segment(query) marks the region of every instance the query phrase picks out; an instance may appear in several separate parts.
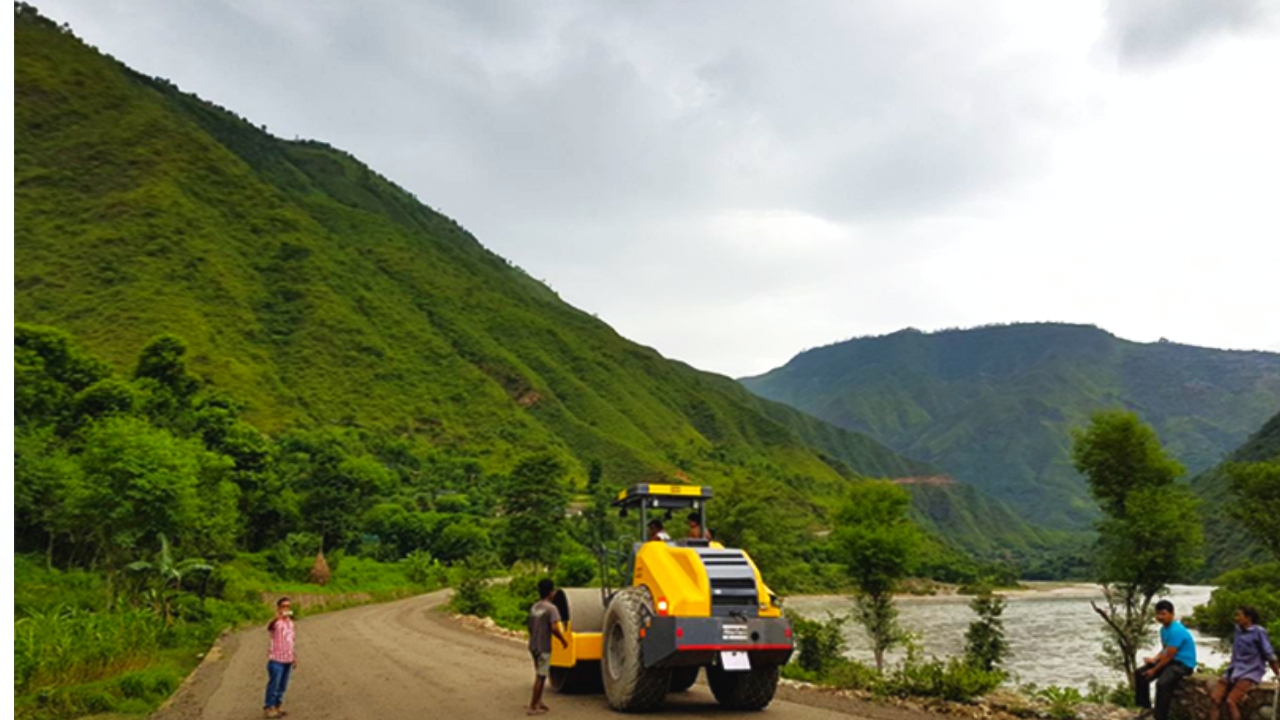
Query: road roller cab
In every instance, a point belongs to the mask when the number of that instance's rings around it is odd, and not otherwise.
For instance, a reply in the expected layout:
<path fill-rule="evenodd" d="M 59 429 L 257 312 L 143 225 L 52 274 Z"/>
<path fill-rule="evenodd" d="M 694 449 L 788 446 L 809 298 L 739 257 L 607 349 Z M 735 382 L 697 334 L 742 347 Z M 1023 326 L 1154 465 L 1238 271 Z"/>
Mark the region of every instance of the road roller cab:
<path fill-rule="evenodd" d="M 550 683 L 559 692 L 592 692 L 603 688 L 612 706 L 620 711 L 645 710 L 660 706 L 668 692 L 687 691 L 705 666 L 711 691 L 722 704 L 739 709 L 759 709 L 770 703 L 776 688 L 780 666 L 786 663 L 794 649 L 789 622 L 782 615 L 780 604 L 747 553 L 707 539 L 633 542 L 627 555 L 627 588 L 563 589 L 555 599 L 568 628 L 569 647 L 553 646 Z M 613 504 L 624 517 L 636 515 L 642 539 L 651 519 L 671 519 L 676 512 L 694 512 L 706 528 L 706 505 L 712 494 L 709 486 L 638 485 L 621 492 Z"/>

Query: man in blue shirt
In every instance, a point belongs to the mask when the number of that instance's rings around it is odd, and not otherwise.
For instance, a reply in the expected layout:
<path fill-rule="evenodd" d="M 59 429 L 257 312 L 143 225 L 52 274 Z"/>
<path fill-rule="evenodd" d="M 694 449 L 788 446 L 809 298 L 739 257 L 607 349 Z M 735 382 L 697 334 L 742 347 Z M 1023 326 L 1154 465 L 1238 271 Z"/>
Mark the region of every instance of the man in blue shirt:
<path fill-rule="evenodd" d="M 1135 699 L 1138 706 L 1146 709 L 1141 717 L 1150 715 L 1151 706 L 1149 682 L 1156 680 L 1157 692 L 1154 714 L 1156 720 L 1168 720 L 1173 694 L 1183 678 L 1192 673 L 1197 665 L 1195 642 L 1187 629 L 1175 619 L 1173 604 L 1167 600 L 1160 600 L 1156 605 L 1156 619 L 1161 624 L 1160 635 L 1162 651 L 1154 657 L 1146 659 L 1146 664 L 1136 671 Z"/>
<path fill-rule="evenodd" d="M 1280 678 L 1280 664 L 1257 610 L 1243 605 L 1236 611 L 1236 624 L 1231 660 L 1224 675 L 1218 681 L 1211 694 L 1210 720 L 1218 720 L 1221 704 L 1225 701 L 1232 720 L 1240 720 L 1239 704 L 1248 696 L 1250 690 L 1262 681 L 1268 663 L 1276 675 Z"/>

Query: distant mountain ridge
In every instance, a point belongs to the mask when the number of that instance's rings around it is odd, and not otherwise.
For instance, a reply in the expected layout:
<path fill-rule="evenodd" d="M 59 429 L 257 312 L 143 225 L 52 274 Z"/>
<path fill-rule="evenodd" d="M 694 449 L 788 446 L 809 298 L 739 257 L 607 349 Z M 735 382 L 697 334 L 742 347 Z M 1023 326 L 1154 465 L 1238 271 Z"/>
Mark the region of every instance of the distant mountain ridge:
<path fill-rule="evenodd" d="M 1082 478 L 1070 467 L 1070 429 L 1085 424 L 1094 411 L 1118 406 L 1134 410 L 1155 427 L 1167 447 L 1195 474 L 1215 465 L 1280 408 L 1280 353 L 1217 350 L 1165 342 L 1135 344 L 1093 326 L 1052 323 L 1029 323 L 927 333 L 909 329 L 881 337 L 859 338 L 802 352 L 782 367 L 740 382 L 760 396 L 783 402 L 845 428 L 870 434 L 901 453 L 923 460 L 1009 504 L 1026 519 L 1049 528 L 1075 530 L 1088 528 L 1096 513 Z"/>

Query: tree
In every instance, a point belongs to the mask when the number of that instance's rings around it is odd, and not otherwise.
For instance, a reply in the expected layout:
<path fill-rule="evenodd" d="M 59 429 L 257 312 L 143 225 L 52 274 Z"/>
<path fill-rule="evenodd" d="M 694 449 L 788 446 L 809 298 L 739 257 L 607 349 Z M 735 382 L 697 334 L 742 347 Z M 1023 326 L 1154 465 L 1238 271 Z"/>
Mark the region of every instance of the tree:
<path fill-rule="evenodd" d="M 1229 514 L 1243 525 L 1257 540 L 1269 550 L 1276 559 L 1280 561 L 1280 462 L 1234 463 L 1226 467 L 1231 495 L 1234 501 L 1229 508 Z"/>
<path fill-rule="evenodd" d="M 800 504 L 795 493 L 790 493 L 777 483 L 758 478 L 749 480 L 735 477 L 723 490 L 715 501 L 708 504 L 708 529 L 716 540 L 728 546 L 748 549 L 755 563 L 775 590 L 791 589 L 812 575 L 802 556 L 809 534 L 805 517 L 811 511 Z"/>
<path fill-rule="evenodd" d="M 868 481 L 855 486 L 837 516 L 837 528 L 833 536 L 841 551 L 849 575 L 857 589 L 853 616 L 865 630 L 870 640 L 878 669 L 883 670 L 885 652 L 903 641 L 906 635 L 898 623 L 893 594 L 897 584 L 910 573 L 912 553 L 920 544 L 920 533 L 908 516 L 910 496 L 906 490 L 886 481 Z"/>
<path fill-rule="evenodd" d="M 969 606 L 979 618 L 971 623 L 966 632 L 965 657 L 975 665 L 987 671 L 994 671 L 1002 664 L 1008 648 L 1003 625 L 1002 615 L 1005 608 L 1005 600 L 987 588 L 974 597 Z"/>
<path fill-rule="evenodd" d="M 104 362 L 80 350 L 67 333 L 54 328 L 19 323 L 15 325 L 14 336 L 15 401 L 14 416 L 17 425 L 41 424 L 55 422 L 69 410 L 74 396 L 110 375 L 109 366 Z"/>
<path fill-rule="evenodd" d="M 68 489 L 70 512 L 92 535 L 109 568 L 119 568 L 125 559 L 158 548 L 159 535 L 178 537 L 195 519 L 200 509 L 200 454 L 205 451 L 197 443 L 180 440 L 140 419 L 131 417 L 111 417 L 93 426 L 86 434 L 84 452 L 80 459 L 84 481 Z"/>
<path fill-rule="evenodd" d="M 330 550 L 344 547 L 356 541 L 361 520 L 378 494 L 394 485 L 394 475 L 373 459 L 355 454 L 343 444 L 344 435 L 334 432 L 290 434 L 281 439 L 278 459 L 285 484 L 300 492 L 300 524 L 303 529 L 320 535 L 325 548 Z"/>
<path fill-rule="evenodd" d="M 1138 651 L 1150 640 L 1154 599 L 1171 582 L 1186 576 L 1200 564 L 1204 536 L 1197 513 L 1197 502 L 1188 488 L 1173 483 L 1184 470 L 1180 464 L 1165 453 L 1154 431 L 1130 411 L 1106 411 L 1095 414 L 1089 427 L 1074 434 L 1073 457 L 1075 468 L 1088 479 L 1090 489 L 1105 515 L 1099 522 L 1095 553 L 1095 571 L 1103 590 L 1105 609 L 1093 602 L 1093 608 L 1103 620 L 1108 635 L 1103 656 L 1134 685 Z"/>
<path fill-rule="evenodd" d="M 188 348 L 182 339 L 173 335 L 162 335 L 152 340 L 140 353 L 135 369 L 134 378 L 143 393 L 143 403 L 146 412 L 157 425 L 190 431 L 192 400 L 201 387 L 201 380 L 187 370 L 185 356 Z"/>
<path fill-rule="evenodd" d="M 568 496 L 564 481 L 568 469 L 558 457 L 550 453 L 540 453 L 525 458 L 517 464 L 507 481 L 501 506 L 505 517 L 502 550 L 505 561 L 530 560 L 547 565 L 555 565 L 564 542 Z"/>
<path fill-rule="evenodd" d="M 1154 430 L 1142 422 L 1135 413 L 1118 410 L 1095 413 L 1090 428 L 1073 432 L 1072 456 L 1074 467 L 1086 477 L 1091 493 L 1104 513 L 1110 516 L 1124 516 L 1127 499 L 1132 490 L 1139 488 L 1158 488 L 1170 485 L 1186 471 L 1179 462 L 1165 453 Z"/>

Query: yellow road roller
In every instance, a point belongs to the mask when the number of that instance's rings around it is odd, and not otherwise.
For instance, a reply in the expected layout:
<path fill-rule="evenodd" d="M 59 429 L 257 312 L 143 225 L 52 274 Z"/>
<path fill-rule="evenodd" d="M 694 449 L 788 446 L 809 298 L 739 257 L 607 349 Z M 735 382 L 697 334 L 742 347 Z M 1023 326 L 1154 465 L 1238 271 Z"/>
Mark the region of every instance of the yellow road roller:
<path fill-rule="evenodd" d="M 779 599 L 770 591 L 748 553 L 707 539 L 645 540 L 648 522 L 684 511 L 697 513 L 706 528 L 706 505 L 713 495 L 708 486 L 641 484 L 622 491 L 611 504 L 624 516 L 638 515 L 641 542 L 634 542 L 625 556 L 630 586 L 609 588 L 609 572 L 603 572 L 604 587 L 563 589 L 553 598 L 567 627 L 567 648 L 553 643 L 550 678 L 552 689 L 566 694 L 604 691 L 611 706 L 618 711 L 647 711 L 661 706 L 669 692 L 683 692 L 693 685 L 704 667 L 709 687 L 719 703 L 732 709 L 760 710 L 770 703 L 775 693 L 781 668 L 795 650 L 790 622 L 783 617 Z"/>

